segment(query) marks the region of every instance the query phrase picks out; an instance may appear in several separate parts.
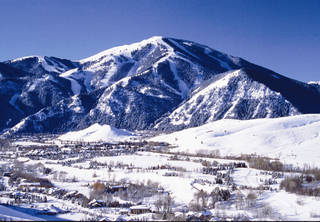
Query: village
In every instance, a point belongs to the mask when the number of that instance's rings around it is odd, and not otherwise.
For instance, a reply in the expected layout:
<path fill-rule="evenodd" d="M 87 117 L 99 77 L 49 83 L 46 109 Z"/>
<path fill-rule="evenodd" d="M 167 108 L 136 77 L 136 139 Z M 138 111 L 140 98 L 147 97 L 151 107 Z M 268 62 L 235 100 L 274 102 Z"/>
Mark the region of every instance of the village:
<path fill-rule="evenodd" d="M 263 193 L 279 192 L 279 186 L 284 177 L 283 172 L 250 169 L 247 161 L 239 159 L 214 158 L 209 156 L 177 154 L 170 153 L 170 145 L 166 143 L 145 141 L 128 141 L 116 143 L 69 141 L 61 141 L 47 135 L 34 136 L 27 135 L 11 139 L 1 139 L 0 168 L 0 204 L 5 207 L 29 213 L 36 217 L 48 220 L 98 220 L 102 221 L 115 220 L 184 220 L 188 221 L 201 220 L 244 220 L 256 217 L 276 219 L 282 218 L 268 206 L 262 205 L 257 208 L 257 202 Z M 247 178 L 255 179 L 255 183 L 248 181 L 243 181 L 243 174 L 252 174 Z M 6 220 L 11 218 L 1 218 Z"/>

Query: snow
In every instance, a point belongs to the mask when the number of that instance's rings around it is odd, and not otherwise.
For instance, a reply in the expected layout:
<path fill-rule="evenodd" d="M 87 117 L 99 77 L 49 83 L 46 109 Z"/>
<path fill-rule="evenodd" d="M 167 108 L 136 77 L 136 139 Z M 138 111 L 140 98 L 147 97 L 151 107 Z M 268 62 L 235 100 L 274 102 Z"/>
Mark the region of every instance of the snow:
<path fill-rule="evenodd" d="M 30 85 L 28 82 L 29 87 L 28 88 L 28 92 L 31 92 L 35 90 L 38 84 L 42 81 L 44 80 L 42 79 L 35 79 L 33 83 Z"/>
<path fill-rule="evenodd" d="M 10 100 L 9 103 L 17 110 L 21 113 L 25 113 L 15 104 L 17 99 L 19 98 L 20 94 L 18 93 L 14 95 L 13 95 Z"/>
<path fill-rule="evenodd" d="M 210 87 L 207 87 L 202 93 L 206 94 L 207 93 L 213 88 L 218 88 L 227 87 L 229 85 L 230 79 L 231 79 L 237 76 L 241 75 L 242 71 L 241 70 L 237 70 L 233 72 L 232 72 L 219 80 L 210 85 Z"/>
<path fill-rule="evenodd" d="M 126 155 L 114 157 L 99 157 L 95 158 L 95 161 L 103 163 L 110 163 L 111 161 L 118 162 L 122 162 L 128 164 L 132 164 L 137 167 L 145 168 L 152 167 L 158 165 L 165 165 L 170 163 L 171 166 L 177 167 L 181 167 L 185 168 L 190 171 L 195 169 L 199 167 L 201 165 L 198 163 L 188 163 L 186 166 L 185 162 L 181 161 L 168 161 L 166 155 L 161 155 L 161 156 L 146 152 L 142 153 L 139 152 L 138 155 Z M 144 160 L 148 159 L 148 161 Z"/>
<path fill-rule="evenodd" d="M 27 141 L 18 141 L 13 143 L 14 145 L 27 146 L 47 146 L 47 144 L 37 142 Z"/>
<path fill-rule="evenodd" d="M 43 219 L 39 218 L 33 216 L 10 208 L 2 205 L 0 205 L 0 220 L 5 220 L 24 221 L 43 221 Z"/>
<path fill-rule="evenodd" d="M 174 44 L 174 45 L 182 50 L 193 57 L 198 58 L 196 59 L 201 59 L 199 57 L 191 52 L 181 45 L 176 42 L 172 39 L 169 39 L 170 42 Z"/>
<path fill-rule="evenodd" d="M 241 70 L 234 70 L 221 74 L 219 79 L 214 79 L 214 81 L 209 81 L 194 90 L 189 99 L 173 111 L 169 116 L 170 124 L 175 125 L 183 124 L 187 126 L 190 122 L 192 117 L 199 112 L 208 114 L 210 116 L 207 121 L 215 120 L 215 118 L 226 104 L 230 104 L 222 119 L 227 118 L 237 118 L 238 111 L 236 109 L 237 105 L 244 99 L 260 101 L 255 107 L 252 118 L 256 118 L 264 107 L 266 113 L 265 117 L 274 117 L 274 106 L 277 101 L 284 102 L 289 108 L 289 115 L 295 115 L 300 114 L 297 109 L 279 93 L 272 90 L 259 82 L 253 81 L 249 78 L 244 71 L 240 69 Z M 237 85 L 230 89 L 230 84 Z M 160 121 L 155 127 L 157 128 L 161 123 Z M 207 107 L 202 109 L 201 107 Z"/>
<path fill-rule="evenodd" d="M 194 63 L 177 54 L 172 46 L 166 43 L 161 36 L 156 36 L 133 44 L 115 47 L 101 52 L 97 54 L 79 61 L 82 68 L 80 69 L 73 69 L 61 74 L 60 77 L 68 78 L 71 82 L 73 80 L 77 81 L 72 83 L 73 90 L 76 94 L 76 82 L 83 83 L 88 92 L 97 89 L 110 86 L 120 80 L 119 72 L 124 64 L 133 64 L 128 72 L 122 74 L 121 78 L 130 77 L 134 75 L 138 75 L 144 70 L 139 70 L 139 68 L 144 68 L 143 64 L 149 61 L 145 59 L 149 59 L 151 54 L 157 50 L 161 49 L 163 56 L 158 61 L 153 63 L 152 66 L 155 70 L 160 63 L 167 61 L 170 63 L 170 67 L 178 84 L 179 90 L 172 92 L 180 95 L 184 98 L 187 96 L 190 88 L 178 75 L 176 68 L 173 61 L 174 58 L 181 58 L 190 64 L 194 70 Z M 184 43 L 176 42 L 173 38 L 168 40 L 192 57 L 196 57 L 198 56 L 187 50 L 184 46 L 193 45 L 196 43 L 190 42 L 182 42 Z M 146 54 L 137 61 L 133 56 L 135 52 L 141 50 Z M 229 64 L 222 64 L 223 60 L 219 62 L 226 67 Z M 142 49 L 148 45 L 147 51 Z M 202 78 L 198 78 L 198 80 L 202 80 Z M 126 86 L 125 82 L 122 83 Z"/>
<path fill-rule="evenodd" d="M 205 47 L 204 52 L 205 54 L 209 54 L 213 52 L 212 51 L 209 47 Z"/>
<path fill-rule="evenodd" d="M 320 202 L 318 197 L 310 197 L 292 194 L 282 191 L 279 192 L 273 193 L 269 192 L 264 194 L 262 198 L 261 198 L 263 202 L 269 204 L 272 208 L 277 210 L 285 220 L 292 220 L 290 221 L 299 220 L 304 220 L 309 221 L 313 220 L 318 221 L 320 216 Z"/>
<path fill-rule="evenodd" d="M 88 58 L 79 61 L 82 66 L 82 70 L 69 71 L 59 76 L 67 78 L 66 77 L 75 79 L 79 82 L 84 80 L 84 84 L 89 92 L 94 88 L 94 89 L 106 87 L 116 83 L 119 79 L 120 81 L 119 77 L 116 77 L 118 73 L 121 69 L 123 65 L 127 64 L 131 64 L 132 66 L 125 75 L 121 77 L 122 79 L 125 77 L 129 77 L 133 75 L 139 74 L 141 65 L 150 54 L 157 48 L 164 47 L 169 50 L 173 52 L 172 48 L 165 43 L 160 36 L 157 36 L 135 43 L 129 45 L 125 45 L 116 47 L 106 50 Z M 133 57 L 133 52 L 139 50 L 148 45 L 150 45 L 150 47 L 146 53 L 138 62 Z"/>
<path fill-rule="evenodd" d="M 225 119 L 209 123 L 199 127 L 191 128 L 165 135 L 161 135 L 150 139 L 152 141 L 163 141 L 179 146 L 171 151 L 182 151 L 190 153 L 196 153 L 200 151 L 211 152 L 218 149 L 222 155 L 230 155 L 251 154 L 255 153 L 260 155 L 278 158 L 285 163 L 298 165 L 309 164 L 315 166 L 320 166 L 319 160 L 320 154 L 318 147 L 320 143 L 320 114 L 308 114 L 306 115 L 301 115 L 270 119 L 239 120 Z"/>
<path fill-rule="evenodd" d="M 18 130 L 26 125 L 26 119 L 28 118 L 25 118 L 22 120 L 13 127 L 10 129 L 14 132 L 18 131 Z M 7 131 L 5 134 L 9 134 Z"/>
<path fill-rule="evenodd" d="M 194 178 L 212 180 L 212 175 L 203 175 L 196 172 L 198 170 L 202 168 L 201 163 L 168 160 L 169 155 L 162 155 L 146 152 L 138 152 L 137 154 L 133 155 L 108 156 L 104 157 L 97 157 L 92 160 L 107 164 L 116 164 L 118 163 L 131 164 L 136 167 L 143 169 L 154 166 L 167 164 L 174 167 L 184 167 L 188 172 L 182 172 L 181 176 L 169 177 L 163 175 L 167 172 L 173 172 L 167 169 L 154 171 L 146 170 L 140 170 L 127 172 L 120 169 L 114 169 L 114 171 L 110 172 L 108 170 L 82 169 L 71 167 L 51 164 L 50 167 L 55 170 L 67 172 L 70 179 L 74 175 L 80 182 L 71 183 L 59 182 L 54 182 L 55 186 L 71 191 L 78 191 L 87 196 L 89 195 L 90 189 L 85 185 L 94 181 L 101 180 L 109 180 L 113 178 L 117 181 L 124 179 L 133 183 L 144 182 L 144 183 L 149 180 L 160 183 L 166 191 L 172 193 L 176 203 L 183 204 L 189 203 L 192 200 L 197 189 L 204 189 L 210 192 L 216 187 L 214 186 L 202 185 L 197 183 L 193 183 Z M 83 162 L 80 166 L 88 167 Z M 96 177 L 92 176 L 96 173 Z"/>
<path fill-rule="evenodd" d="M 42 56 L 34 55 L 30 55 L 32 56 L 26 56 L 18 58 L 11 60 L 11 62 L 15 62 L 22 61 L 26 59 L 33 58 L 38 58 Z"/>
<path fill-rule="evenodd" d="M 146 39 L 140 42 L 135 43 L 128 45 L 124 45 L 111 48 L 107 50 L 101 52 L 95 55 L 84 59 L 79 61 L 81 63 L 89 62 L 93 60 L 98 60 L 102 58 L 100 57 L 104 57 L 108 55 L 121 55 L 119 54 L 129 57 L 131 57 L 131 51 L 133 51 L 139 49 L 147 44 L 153 44 L 164 43 L 161 36 L 155 36 L 148 39 Z"/>
<path fill-rule="evenodd" d="M 44 76 L 44 80 L 47 81 L 49 80 L 54 82 L 59 83 L 52 75 L 45 74 L 47 75 Z"/>
<path fill-rule="evenodd" d="M 279 79 L 281 78 L 277 75 L 273 74 L 272 76 L 275 78 Z"/>
<path fill-rule="evenodd" d="M 159 64 L 179 56 L 175 53 L 173 48 L 164 41 L 161 36 L 157 36 L 135 43 L 112 48 L 99 53 L 95 55 L 79 61 L 82 66 L 83 70 L 68 71 L 60 75 L 60 77 L 70 78 L 71 77 L 79 82 L 85 79 L 85 83 L 84 84 L 90 92 L 91 87 L 96 89 L 109 86 L 115 83 L 120 79 L 114 78 L 117 75 L 123 64 L 132 64 L 132 66 L 123 78 L 141 74 L 143 70 L 139 70 L 147 58 L 149 59 L 151 53 L 158 49 L 163 50 L 163 56 L 156 62 L 151 65 L 155 70 Z M 172 63 L 170 67 L 175 76 L 175 78 L 178 82 L 180 91 L 179 95 L 185 97 L 187 94 L 188 87 L 177 74 L 176 69 Z M 133 53 L 147 46 L 148 44 L 148 49 L 144 53 L 143 57 L 137 61 L 133 57 Z M 173 40 L 169 40 L 184 50 L 189 54 L 193 54 L 187 51 L 184 47 Z M 188 61 L 190 64 L 194 64 L 192 62 Z M 93 76 L 93 73 L 98 74 Z"/>
<path fill-rule="evenodd" d="M 151 208 L 145 205 L 137 205 L 135 206 L 130 207 L 130 209 L 143 209 L 148 210 Z"/>
<path fill-rule="evenodd" d="M 108 125 L 101 125 L 97 123 L 85 129 L 77 131 L 70 132 L 62 135 L 58 139 L 62 140 L 79 141 L 93 142 L 97 141 L 114 142 L 128 140 L 136 135 L 126 130 L 124 130 L 118 129 Z"/>
<path fill-rule="evenodd" d="M 87 173 L 83 174 L 83 178 L 80 178 L 81 170 L 64 167 L 63 171 L 77 175 L 78 179 L 83 179 L 86 181 L 91 178 L 87 175 L 91 175 L 97 171 L 98 177 L 92 179 L 98 179 L 102 180 L 108 178 L 114 178 L 118 181 L 122 179 L 128 180 L 134 182 L 145 182 L 149 180 L 160 183 L 163 188 L 173 194 L 176 202 L 182 204 L 188 203 L 192 200 L 197 189 L 204 189 L 210 192 L 217 186 L 210 186 L 193 183 L 194 178 L 212 180 L 212 176 L 197 173 L 195 172 L 203 168 L 200 162 L 190 162 L 175 160 L 168 160 L 169 155 L 163 154 L 160 155 L 155 153 L 145 152 L 138 152 L 134 155 L 125 155 L 101 157 L 94 158 L 95 161 L 106 164 L 110 164 L 112 162 L 113 164 L 122 163 L 134 166 L 143 169 L 154 166 L 169 165 L 173 167 L 180 167 L 184 168 L 189 172 L 181 172 L 181 176 L 171 177 L 164 176 L 166 172 L 173 172 L 169 170 L 157 170 L 153 172 L 149 170 L 141 170 L 129 172 L 125 172 L 121 170 L 116 170 L 113 172 L 89 170 Z M 218 160 L 221 162 L 227 162 L 230 160 Z"/>
<path fill-rule="evenodd" d="M 75 112 L 75 113 L 79 113 L 84 112 L 84 109 L 81 102 L 80 97 L 79 99 L 78 95 L 74 95 L 72 98 L 72 103 L 67 106 Z"/>
<path fill-rule="evenodd" d="M 308 84 L 311 84 L 320 85 L 320 81 L 312 81 L 308 82 Z"/>
<path fill-rule="evenodd" d="M 71 78 L 67 78 L 69 79 L 71 83 L 71 87 L 74 94 L 75 95 L 76 95 L 80 94 L 81 90 L 81 87 L 79 83 L 75 80 Z"/>
<path fill-rule="evenodd" d="M 68 80 L 71 82 L 71 88 L 74 94 L 75 95 L 76 95 L 80 94 L 81 90 L 81 85 L 75 80 L 73 75 L 71 75 L 77 71 L 77 68 L 69 70 L 68 71 L 61 74 L 59 76 Z"/>
<path fill-rule="evenodd" d="M 52 60 L 48 57 L 39 56 L 35 55 L 31 56 L 28 56 L 22 57 L 15 59 L 11 60 L 11 62 L 17 62 L 25 60 L 25 59 L 36 58 L 38 63 L 33 67 L 43 66 L 42 67 L 43 69 L 49 72 L 53 72 L 58 73 L 65 71 L 68 67 L 61 63 L 61 65 L 59 62 L 59 64 L 53 60 Z M 47 60 L 50 60 L 51 63 L 55 65 L 51 65 L 47 63 Z"/>
<path fill-rule="evenodd" d="M 162 93 L 161 91 L 154 88 L 148 87 L 141 87 L 143 88 L 139 89 L 139 92 L 146 95 L 156 97 L 163 99 L 170 99 L 170 97 L 160 94 Z"/>
<path fill-rule="evenodd" d="M 44 69 L 49 72 L 53 72 L 60 73 L 60 70 L 57 69 L 56 66 L 52 65 L 49 65 L 46 60 L 42 57 L 38 57 L 38 59 Z"/>
<path fill-rule="evenodd" d="M 228 70 L 232 70 L 232 69 L 229 64 L 218 58 L 209 54 L 211 52 L 209 51 L 208 50 L 206 47 L 205 52 L 206 54 L 213 59 L 218 61 L 220 64 L 220 66 Z"/>
<path fill-rule="evenodd" d="M 189 93 L 189 89 L 190 90 L 186 83 L 179 77 L 176 66 L 173 62 L 169 60 L 169 62 L 170 68 L 174 75 L 175 80 L 177 80 L 179 89 L 181 93 L 183 98 L 186 98 L 188 93 Z"/>

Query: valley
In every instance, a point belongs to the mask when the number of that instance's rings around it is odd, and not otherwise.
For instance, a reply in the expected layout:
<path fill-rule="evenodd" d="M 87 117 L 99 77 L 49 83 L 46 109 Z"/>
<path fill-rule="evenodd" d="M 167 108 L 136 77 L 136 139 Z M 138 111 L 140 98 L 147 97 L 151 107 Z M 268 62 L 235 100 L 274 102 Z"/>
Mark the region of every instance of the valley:
<path fill-rule="evenodd" d="M 64 136 L 48 134 L 21 135 L 1 140 L 0 170 L 1 176 L 1 195 L 0 217 L 5 220 L 185 220 L 278 220 L 319 220 L 320 176 L 320 169 L 313 166 L 289 164 L 285 158 L 268 157 L 252 153 L 246 153 L 242 148 L 242 155 L 220 151 L 209 146 L 201 135 L 192 134 L 205 142 L 201 144 L 189 143 L 187 132 L 182 139 L 177 133 L 173 133 L 175 143 L 160 142 L 161 138 L 170 142 L 171 135 L 151 137 L 144 132 L 143 137 L 137 132 L 135 136 L 122 141 L 112 143 L 105 141 L 109 137 L 103 137 L 99 140 L 93 141 L 80 134 L 83 139 L 61 140 Z M 301 179 L 301 187 L 287 188 L 285 180 Z M 179 140 L 184 140 L 196 149 L 192 151 L 184 149 L 186 144 Z M 92 137 L 96 139 L 94 132 L 89 132 Z M 285 121 L 271 118 L 269 121 Z M 247 128 L 250 123 L 243 121 Z M 210 151 L 204 152 L 205 145 Z M 237 132 L 245 129 L 238 127 Z M 72 136 L 77 139 L 76 132 Z M 207 135 L 198 130 L 199 134 Z M 235 123 L 229 126 L 236 127 Z M 98 132 L 101 128 L 95 127 Z"/>

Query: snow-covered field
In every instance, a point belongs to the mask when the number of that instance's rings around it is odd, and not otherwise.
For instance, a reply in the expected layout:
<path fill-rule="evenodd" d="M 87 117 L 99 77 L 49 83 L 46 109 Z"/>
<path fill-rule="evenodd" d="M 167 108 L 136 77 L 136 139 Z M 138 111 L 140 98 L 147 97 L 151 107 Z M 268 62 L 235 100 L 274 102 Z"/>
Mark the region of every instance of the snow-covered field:
<path fill-rule="evenodd" d="M 312 166 L 320 166 L 320 150 L 320 114 L 311 114 L 307 115 L 300 115 L 288 117 L 269 119 L 239 120 L 225 119 L 209 123 L 199 127 L 191 128 L 169 134 L 162 135 L 149 139 L 153 141 L 163 141 L 178 146 L 171 151 L 178 152 L 195 153 L 200 152 L 209 153 L 218 149 L 221 155 L 225 155 L 256 154 L 269 157 L 278 158 L 285 163 L 303 166 L 304 164 L 308 164 Z"/>
<path fill-rule="evenodd" d="M 145 183 L 148 181 L 156 182 L 168 192 L 170 193 L 174 200 L 173 209 L 178 211 L 188 206 L 194 199 L 196 194 L 199 190 L 203 190 L 208 193 L 212 192 L 216 187 L 228 189 L 228 186 L 220 184 L 210 184 L 209 181 L 215 181 L 215 175 L 206 175 L 201 173 L 202 165 L 199 160 L 204 158 L 190 157 L 190 160 L 174 160 L 170 159 L 173 155 L 148 152 L 139 152 L 133 155 L 127 155 L 104 157 L 97 157 L 92 160 L 108 165 L 116 165 L 119 163 L 131 165 L 134 169 L 130 170 L 118 168 L 109 171 L 105 168 L 97 169 L 93 169 L 85 168 L 89 165 L 84 163 L 82 169 L 51 163 L 45 166 L 49 167 L 55 172 L 65 172 L 67 178 L 75 177 L 78 182 L 69 182 L 55 181 L 52 175 L 49 178 L 57 188 L 69 191 L 77 191 L 89 197 L 91 188 L 85 184 L 92 184 L 97 181 L 125 181 L 135 183 Z M 251 191 L 246 189 L 242 189 L 235 191 L 230 202 L 223 202 L 210 212 L 218 218 L 222 215 L 230 218 L 234 218 L 238 215 L 251 220 L 258 219 L 305 220 L 318 220 L 320 215 L 320 202 L 318 197 L 311 197 L 292 194 L 279 190 L 279 183 L 282 179 L 278 179 L 278 183 L 272 186 L 275 191 Z M 13 209 L 7 206 L 0 206 L 0 217 L 4 219 L 23 220 L 49 220 L 56 219 L 77 220 L 86 219 L 86 212 L 93 214 L 99 214 L 99 208 L 95 209 L 87 209 L 79 207 L 74 207 L 70 201 L 51 198 L 46 204 L 36 204 L 33 206 L 39 209 L 56 207 L 64 210 L 71 209 L 74 213 L 60 214 L 53 216 L 41 216 Z M 262 186 L 265 179 L 271 178 L 272 176 L 260 173 L 264 171 L 248 168 L 238 168 L 232 173 L 232 177 L 236 186 L 249 186 L 255 188 Z M 254 192 L 257 196 L 255 200 L 255 205 L 251 207 L 245 207 L 246 202 L 243 202 L 243 207 L 236 206 L 235 201 L 235 196 L 239 191 L 245 198 L 250 192 Z M 174 170 L 165 169 L 151 170 L 150 167 L 158 165 L 167 165 L 173 167 L 181 167 L 186 170 L 179 172 L 177 176 L 165 176 L 166 172 L 173 172 Z M 258 213 L 261 206 L 265 206 L 275 215 L 262 218 L 257 218 Z M 113 211 L 101 214 L 115 221 L 119 216 L 119 211 Z M 151 206 L 155 203 L 156 198 L 144 199 L 144 204 Z M 223 163 L 233 162 L 230 160 L 221 160 L 208 158 L 207 160 Z M 33 165 L 42 161 L 30 160 L 28 164 Z M 127 215 L 126 219 L 131 219 Z"/>

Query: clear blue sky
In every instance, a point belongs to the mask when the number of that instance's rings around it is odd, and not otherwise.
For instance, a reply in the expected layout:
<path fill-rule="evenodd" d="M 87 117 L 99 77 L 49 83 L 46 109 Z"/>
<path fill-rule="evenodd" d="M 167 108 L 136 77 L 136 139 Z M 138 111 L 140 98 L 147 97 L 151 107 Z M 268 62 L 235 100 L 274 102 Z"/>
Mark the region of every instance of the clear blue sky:
<path fill-rule="evenodd" d="M 195 41 L 232 55 L 239 56 L 252 62 L 266 67 L 286 76 L 303 81 L 320 80 L 320 72 L 318 66 L 320 62 L 320 0 L 210 0 L 88 0 L 0 0 L 0 61 L 28 55 L 45 55 L 71 59 L 81 59 L 87 57 L 111 47 L 135 42 L 157 35 L 180 38 Z"/>

